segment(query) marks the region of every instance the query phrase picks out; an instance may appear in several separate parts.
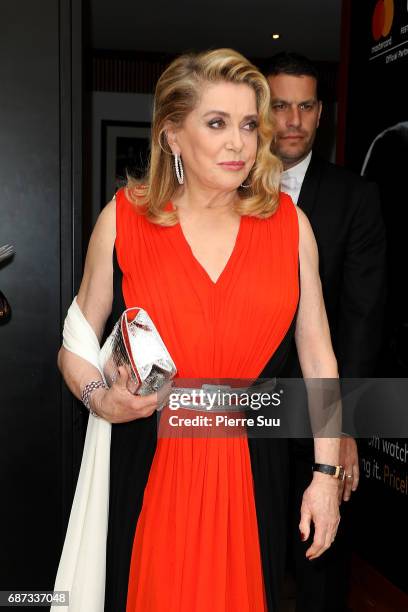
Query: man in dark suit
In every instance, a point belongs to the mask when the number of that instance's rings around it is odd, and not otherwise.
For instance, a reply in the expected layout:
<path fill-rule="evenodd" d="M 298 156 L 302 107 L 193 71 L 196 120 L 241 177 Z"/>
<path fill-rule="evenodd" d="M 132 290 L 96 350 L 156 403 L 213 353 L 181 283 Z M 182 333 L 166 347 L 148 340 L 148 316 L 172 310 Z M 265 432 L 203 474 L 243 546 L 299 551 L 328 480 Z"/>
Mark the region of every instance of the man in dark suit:
<path fill-rule="evenodd" d="M 322 103 L 318 94 L 318 73 L 313 64 L 305 57 L 291 53 L 282 53 L 273 57 L 265 72 L 270 86 L 272 110 L 276 123 L 276 134 L 273 145 L 274 151 L 283 161 L 282 191 L 289 193 L 296 204 L 307 214 L 315 235 L 319 252 L 320 275 L 333 344 L 341 377 L 373 377 L 380 347 L 385 295 L 385 236 L 377 187 L 345 169 L 318 158 L 312 150 L 322 110 Z M 344 612 L 347 608 L 347 589 L 350 555 L 347 540 L 347 509 L 342 503 L 341 511 L 342 519 L 337 537 L 330 549 L 317 560 L 310 561 L 304 556 L 309 544 L 295 536 L 291 547 L 294 560 L 297 592 L 296 612 Z M 303 493 L 312 479 L 313 439 L 291 440 L 292 476 L 292 533 L 297 534 Z M 346 478 L 342 495 L 343 501 L 348 501 L 358 485 L 359 475 L 357 446 L 354 439 L 346 436 L 341 439 L 340 463 L 345 466 Z M 294 346 L 285 374 L 294 377 L 302 376 Z"/>

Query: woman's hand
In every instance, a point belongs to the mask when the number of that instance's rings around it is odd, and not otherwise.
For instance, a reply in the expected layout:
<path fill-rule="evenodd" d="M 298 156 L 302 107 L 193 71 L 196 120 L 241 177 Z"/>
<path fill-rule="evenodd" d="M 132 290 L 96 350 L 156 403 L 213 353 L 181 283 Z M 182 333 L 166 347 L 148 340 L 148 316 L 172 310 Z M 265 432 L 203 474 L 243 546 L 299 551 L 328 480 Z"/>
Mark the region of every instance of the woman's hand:
<path fill-rule="evenodd" d="M 339 463 L 344 466 L 346 476 L 344 482 L 343 480 L 344 487 L 341 492 L 343 501 L 347 501 L 351 498 L 351 493 L 356 491 L 359 483 L 359 465 L 357 444 L 354 438 L 347 436 L 343 436 L 340 441 L 340 456 Z"/>
<path fill-rule="evenodd" d="M 341 482 L 333 477 L 318 472 L 314 472 L 313 479 L 310 485 L 304 492 L 301 509 L 301 518 L 299 526 L 302 540 L 305 541 L 310 537 L 310 525 L 312 520 L 314 524 L 314 537 L 311 545 L 306 552 L 306 557 L 310 560 L 315 559 L 330 547 L 335 538 L 340 520 L 339 505 L 339 489 Z"/>
<path fill-rule="evenodd" d="M 122 423 L 131 421 L 136 419 L 149 417 L 159 408 L 163 406 L 171 393 L 172 385 L 171 380 L 161 387 L 158 392 L 143 396 L 134 395 L 129 391 L 127 387 L 129 379 L 129 375 L 125 367 L 120 367 L 118 378 L 109 390 L 103 389 L 97 389 L 92 393 L 90 403 L 91 409 L 101 417 L 111 423 Z"/>

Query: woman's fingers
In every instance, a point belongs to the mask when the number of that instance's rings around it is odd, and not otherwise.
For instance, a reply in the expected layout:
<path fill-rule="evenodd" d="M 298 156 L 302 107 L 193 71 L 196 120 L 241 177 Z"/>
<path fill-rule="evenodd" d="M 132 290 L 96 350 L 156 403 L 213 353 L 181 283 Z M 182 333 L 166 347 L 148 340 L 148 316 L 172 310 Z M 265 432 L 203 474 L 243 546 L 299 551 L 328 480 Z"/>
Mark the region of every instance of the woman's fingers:
<path fill-rule="evenodd" d="M 105 409 L 105 418 L 113 423 L 128 422 L 140 418 L 147 418 L 167 403 L 172 387 L 172 381 L 167 381 L 157 392 L 142 396 L 132 394 L 130 387 L 132 380 L 126 367 L 120 366 L 118 369 L 118 376 L 110 391 L 109 396 L 106 400 Z"/>
<path fill-rule="evenodd" d="M 343 501 L 347 501 L 351 498 L 351 493 L 357 490 L 359 483 L 359 465 L 355 463 L 345 469 L 346 472 L 344 484 L 343 497 Z"/>
<path fill-rule="evenodd" d="M 321 522 L 323 523 L 316 522 L 315 527 L 315 531 L 312 545 L 309 548 L 306 552 L 306 557 L 310 560 L 316 559 L 327 550 L 333 543 L 336 536 L 339 523 L 339 520 L 334 523 Z"/>
<path fill-rule="evenodd" d="M 168 399 L 171 392 L 172 386 L 172 381 L 167 381 L 158 391 L 147 395 L 141 396 L 138 395 L 134 396 L 136 401 L 136 405 L 144 406 L 144 407 L 156 409 L 166 403 Z"/>
<path fill-rule="evenodd" d="M 129 407 L 131 411 L 140 417 L 146 417 L 151 415 L 158 408 L 158 403 L 157 399 L 158 395 L 156 392 L 145 396 L 135 395 L 131 396 Z"/>
<path fill-rule="evenodd" d="M 358 448 L 355 439 L 349 436 L 342 436 L 340 443 L 340 464 L 344 466 L 346 476 L 343 489 L 342 500 L 347 501 L 350 499 L 352 492 L 356 491 L 359 483 L 359 469 Z"/>
<path fill-rule="evenodd" d="M 344 501 L 348 501 L 350 499 L 353 485 L 353 481 L 354 477 L 353 476 L 352 469 L 350 468 L 346 470 L 346 473 L 344 481 L 343 498 Z"/>
<path fill-rule="evenodd" d="M 118 385 L 119 387 L 123 389 L 127 389 L 127 384 L 129 379 L 129 375 L 127 370 L 124 366 L 120 366 L 118 369 L 118 376 L 114 384 Z"/>
<path fill-rule="evenodd" d="M 325 550 L 325 543 L 327 540 L 327 526 L 317 523 L 315 525 L 315 529 L 314 536 L 312 544 L 306 552 L 306 556 L 310 561 L 318 557 Z"/>
<path fill-rule="evenodd" d="M 353 481 L 352 490 L 353 492 L 357 490 L 359 483 L 360 474 L 358 462 L 353 465 Z"/>
<path fill-rule="evenodd" d="M 312 515 L 309 509 L 306 504 L 302 504 L 301 511 L 301 518 L 299 526 L 300 533 L 302 541 L 307 541 L 310 535 L 310 530 Z"/>
<path fill-rule="evenodd" d="M 330 547 L 333 542 L 336 535 L 340 519 L 338 497 L 338 482 L 315 472 L 312 482 L 306 490 L 303 497 L 301 513 L 301 521 L 299 526 L 302 532 L 308 529 L 308 525 L 312 519 L 314 526 L 314 533 L 313 540 L 306 552 L 306 558 L 310 560 L 316 559 Z"/>

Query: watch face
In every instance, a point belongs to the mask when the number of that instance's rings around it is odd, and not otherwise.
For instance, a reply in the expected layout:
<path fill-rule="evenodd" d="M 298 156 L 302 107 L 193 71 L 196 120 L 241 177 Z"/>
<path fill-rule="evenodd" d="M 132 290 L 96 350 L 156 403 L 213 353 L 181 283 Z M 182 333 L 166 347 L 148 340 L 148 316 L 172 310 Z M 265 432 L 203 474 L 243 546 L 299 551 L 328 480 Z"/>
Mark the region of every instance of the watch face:
<path fill-rule="evenodd" d="M 345 478 L 345 471 L 344 467 L 340 466 L 339 465 L 338 477 L 340 480 L 344 480 Z"/>

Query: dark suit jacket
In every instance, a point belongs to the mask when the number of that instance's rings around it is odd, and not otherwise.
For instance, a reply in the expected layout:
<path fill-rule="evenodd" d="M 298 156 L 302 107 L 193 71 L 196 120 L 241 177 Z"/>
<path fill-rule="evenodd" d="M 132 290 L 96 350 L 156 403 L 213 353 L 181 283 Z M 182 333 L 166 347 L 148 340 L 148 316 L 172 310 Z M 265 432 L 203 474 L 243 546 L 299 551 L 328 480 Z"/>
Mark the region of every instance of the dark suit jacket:
<path fill-rule="evenodd" d="M 378 190 L 374 183 L 370 183 L 350 171 L 323 160 L 313 154 L 301 188 L 298 205 L 307 215 L 313 229 L 319 250 L 319 268 L 334 350 L 338 362 L 339 374 L 343 377 L 367 377 L 375 375 L 375 369 L 381 345 L 386 290 L 385 275 L 386 262 L 385 231 L 382 218 Z M 296 350 L 294 346 L 285 374 L 293 376 L 301 376 Z"/>
<path fill-rule="evenodd" d="M 308 215 L 318 245 L 320 274 L 333 345 L 341 377 L 369 377 L 374 375 L 380 349 L 385 301 L 385 235 L 377 187 L 349 171 L 322 160 L 313 154 L 302 185 L 297 205 Z M 347 575 L 346 532 L 344 519 L 335 546 L 312 565 L 305 558 L 305 547 L 296 535 L 303 492 L 312 480 L 311 466 L 314 454 L 312 438 L 290 439 L 291 475 L 291 502 L 292 540 L 292 549 L 295 561 L 298 585 L 297 605 L 303 610 L 345 610 Z M 294 343 L 285 376 L 299 377 L 301 373 Z M 308 414 L 306 391 L 301 408 Z"/>

